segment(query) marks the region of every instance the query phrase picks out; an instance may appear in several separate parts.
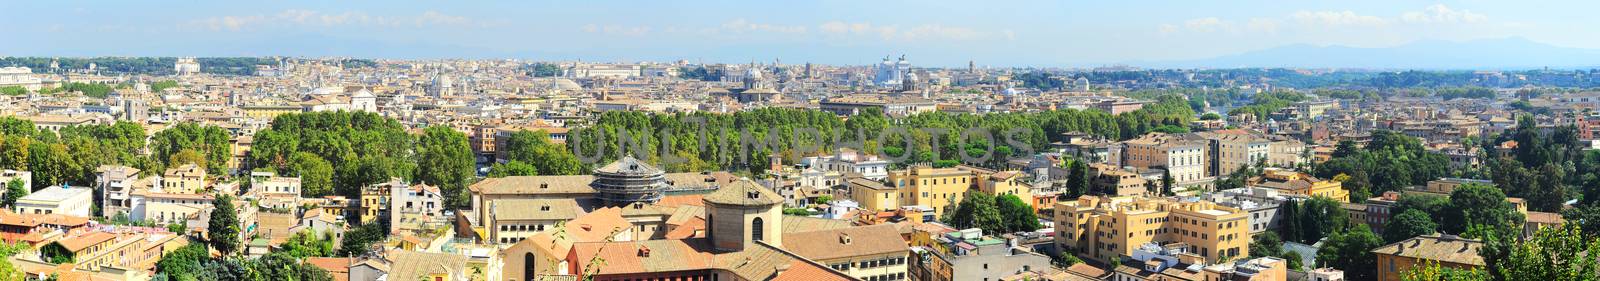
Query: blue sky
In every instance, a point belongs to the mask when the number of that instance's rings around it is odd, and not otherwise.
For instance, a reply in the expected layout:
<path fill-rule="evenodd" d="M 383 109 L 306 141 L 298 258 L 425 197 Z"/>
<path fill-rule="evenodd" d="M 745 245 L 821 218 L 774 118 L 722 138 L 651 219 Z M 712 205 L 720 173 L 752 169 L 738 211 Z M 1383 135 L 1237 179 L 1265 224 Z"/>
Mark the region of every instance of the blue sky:
<path fill-rule="evenodd" d="M 546 60 L 626 61 L 687 59 L 691 61 L 737 62 L 781 60 L 785 63 L 867 64 L 889 54 L 905 54 L 922 66 L 964 66 L 968 60 L 992 66 L 1092 66 L 1128 62 L 1202 59 L 1295 44 L 1388 47 L 1426 40 L 1457 41 L 1517 37 L 1561 47 L 1600 48 L 1600 17 L 1592 16 L 1600 1 L 898 1 L 272 1 L 1 1 L 0 56 L 340 56 L 393 58 L 516 58 Z"/>

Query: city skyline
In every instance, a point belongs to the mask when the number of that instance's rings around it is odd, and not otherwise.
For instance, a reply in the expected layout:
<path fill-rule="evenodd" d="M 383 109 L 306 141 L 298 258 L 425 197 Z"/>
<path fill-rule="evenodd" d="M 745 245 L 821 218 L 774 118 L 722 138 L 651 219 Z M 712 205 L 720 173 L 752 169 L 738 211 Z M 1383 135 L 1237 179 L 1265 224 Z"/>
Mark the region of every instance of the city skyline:
<path fill-rule="evenodd" d="M 1509 3 L 1470 1 L 1419 2 L 1394 5 L 1375 1 L 1290 3 L 1251 1 L 1218 4 L 1178 2 L 1116 3 L 1023 1 L 996 3 L 909 2 L 855 2 L 757 3 L 710 1 L 695 3 L 601 3 L 478 3 L 467 5 L 286 2 L 280 3 L 208 3 L 173 5 L 169 3 L 8 3 L 17 10 L 40 11 L 0 19 L 8 27 L 0 35 L 32 41 L 0 47 L 0 56 L 332 56 L 409 59 L 450 58 L 504 58 L 630 62 L 680 60 L 733 63 L 750 61 L 866 65 L 885 55 L 908 55 L 918 66 L 964 67 L 969 60 L 984 66 L 1088 67 L 1118 64 L 1159 67 L 1210 67 L 1259 66 L 1213 59 L 1290 48 L 1347 47 L 1378 50 L 1419 45 L 1444 45 L 1503 40 L 1523 40 L 1542 47 L 1586 50 L 1600 48 L 1600 39 L 1574 34 L 1596 34 L 1592 20 L 1575 14 L 1596 3 L 1562 3 L 1571 8 L 1553 11 Z M 1462 68 L 1537 67 L 1541 64 L 1511 65 L 1504 63 L 1541 50 L 1481 48 L 1481 60 L 1462 66 L 1399 61 L 1393 65 L 1320 65 L 1315 62 L 1274 62 L 1289 67 Z M 1581 61 L 1560 67 L 1585 67 Z"/>

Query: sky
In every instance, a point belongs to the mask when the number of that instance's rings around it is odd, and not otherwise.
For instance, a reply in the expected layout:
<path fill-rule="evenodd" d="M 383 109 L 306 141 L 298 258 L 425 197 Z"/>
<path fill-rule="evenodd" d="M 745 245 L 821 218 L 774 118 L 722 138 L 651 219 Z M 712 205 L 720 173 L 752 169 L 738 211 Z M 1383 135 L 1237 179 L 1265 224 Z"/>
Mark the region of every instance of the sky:
<path fill-rule="evenodd" d="M 72 1 L 0 1 L 0 56 L 285 56 L 425 59 L 440 58 L 502 58 L 620 62 L 685 60 L 710 63 L 780 62 L 784 63 L 869 64 L 888 56 L 904 55 L 918 66 L 965 66 L 969 61 L 984 66 L 1086 67 L 1130 63 L 1203 59 L 1292 45 L 1386 48 L 1424 41 L 1461 41 L 1520 38 L 1558 47 L 1600 49 L 1600 1 L 1256 1 L 1018 1 L 996 0 L 968 1 L 731 1 L 709 0 L 657 1 Z"/>

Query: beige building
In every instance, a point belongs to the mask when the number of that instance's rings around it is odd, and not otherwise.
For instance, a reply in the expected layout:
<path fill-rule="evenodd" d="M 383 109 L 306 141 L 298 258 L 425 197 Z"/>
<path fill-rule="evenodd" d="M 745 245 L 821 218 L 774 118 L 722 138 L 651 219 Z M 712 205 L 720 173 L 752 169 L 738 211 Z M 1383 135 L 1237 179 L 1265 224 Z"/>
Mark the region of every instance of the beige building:
<path fill-rule="evenodd" d="M 163 192 L 174 193 L 194 194 L 198 191 L 204 189 L 206 185 L 207 173 L 204 167 L 194 164 L 185 164 L 177 167 L 168 169 L 164 172 L 161 185 Z"/>
<path fill-rule="evenodd" d="M 1099 190 L 1111 190 L 1115 191 L 1115 196 L 1132 196 L 1145 195 L 1149 194 L 1148 181 L 1142 177 L 1137 173 L 1110 165 L 1097 163 L 1089 165 L 1091 170 L 1095 172 L 1095 176 L 1090 179 L 1092 187 Z"/>
<path fill-rule="evenodd" d="M 870 226 L 788 233 L 784 235 L 788 249 L 796 254 L 861 280 L 903 280 L 907 278 L 909 248 L 906 241 L 900 237 L 899 232 L 893 224 L 879 224 Z"/>
<path fill-rule="evenodd" d="M 26 215 L 49 214 L 58 214 L 82 217 L 90 217 L 93 204 L 93 193 L 89 188 L 77 188 L 57 185 L 45 188 L 20 198 L 14 203 L 14 209 L 17 213 Z"/>
<path fill-rule="evenodd" d="M 1255 188 L 1262 188 L 1276 190 L 1279 194 L 1305 196 L 1323 196 L 1341 202 L 1349 203 L 1349 192 L 1342 188 L 1342 183 L 1330 180 L 1318 179 L 1309 174 L 1285 169 L 1269 168 L 1264 170 L 1261 177 L 1253 178 L 1247 182 L 1247 186 Z"/>
<path fill-rule="evenodd" d="M 1215 177 L 1208 176 L 1209 164 L 1207 158 L 1209 146 L 1206 140 L 1194 138 L 1190 135 L 1167 134 L 1161 133 L 1151 133 L 1140 137 L 1123 142 L 1124 147 L 1122 151 L 1123 158 L 1121 162 L 1125 166 L 1149 169 L 1165 169 L 1172 175 L 1176 188 L 1209 188 Z"/>
<path fill-rule="evenodd" d="M 905 194 L 900 206 L 915 205 L 928 207 L 933 209 L 936 217 L 946 212 L 954 210 L 955 205 L 961 201 L 974 184 L 974 172 L 960 168 L 934 168 L 924 165 L 919 165 L 903 170 L 889 172 L 889 185 Z"/>
<path fill-rule="evenodd" d="M 578 217 L 583 211 L 577 204 L 575 200 L 567 199 L 504 199 L 491 202 L 487 216 L 490 220 L 484 223 L 489 226 L 487 239 L 496 243 L 504 244 L 517 243 L 535 234 L 549 229 L 553 229 L 562 223 Z"/>
<path fill-rule="evenodd" d="M 1131 255 L 1138 246 L 1147 243 L 1167 244 L 1182 243 L 1188 246 L 1187 252 L 1195 254 L 1210 262 L 1248 256 L 1249 233 L 1247 212 L 1205 201 L 1190 202 L 1167 198 L 1125 197 L 1097 197 L 1083 196 L 1074 201 L 1057 202 L 1054 212 L 1057 248 L 1087 258 L 1106 263 Z"/>
<path fill-rule="evenodd" d="M 1448 235 L 1441 235 L 1434 234 L 1420 236 L 1380 247 L 1371 251 L 1377 258 L 1377 281 L 1399 281 L 1405 271 L 1425 263 L 1430 264 L 1437 264 L 1441 267 L 1446 268 L 1483 270 L 1485 264 L 1484 260 L 1478 253 L 1482 246 L 1482 242 Z"/>
<path fill-rule="evenodd" d="M 1258 162 L 1266 163 L 1269 153 L 1269 141 L 1241 131 L 1234 133 L 1226 133 L 1204 132 L 1195 134 L 1209 141 L 1211 153 L 1207 154 L 1215 164 L 1209 169 L 1209 176 L 1218 177 L 1224 177 L 1240 168 L 1254 165 Z"/>

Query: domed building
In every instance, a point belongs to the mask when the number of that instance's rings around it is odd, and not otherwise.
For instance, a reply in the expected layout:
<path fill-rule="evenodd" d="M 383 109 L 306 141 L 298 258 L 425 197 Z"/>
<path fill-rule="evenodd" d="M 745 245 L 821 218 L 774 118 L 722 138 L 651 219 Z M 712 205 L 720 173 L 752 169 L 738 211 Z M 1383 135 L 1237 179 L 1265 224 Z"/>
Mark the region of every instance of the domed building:
<path fill-rule="evenodd" d="M 741 179 L 703 197 L 708 235 L 715 249 L 723 251 L 741 251 L 753 245 L 754 241 L 760 241 L 775 247 L 782 247 L 782 196 L 748 179 Z"/>
<path fill-rule="evenodd" d="M 664 176 L 664 171 L 637 159 L 631 156 L 624 157 L 594 171 L 594 179 L 590 186 L 597 192 L 597 196 L 602 200 L 613 205 L 625 205 L 638 202 L 653 203 L 659 200 L 668 186 Z"/>

